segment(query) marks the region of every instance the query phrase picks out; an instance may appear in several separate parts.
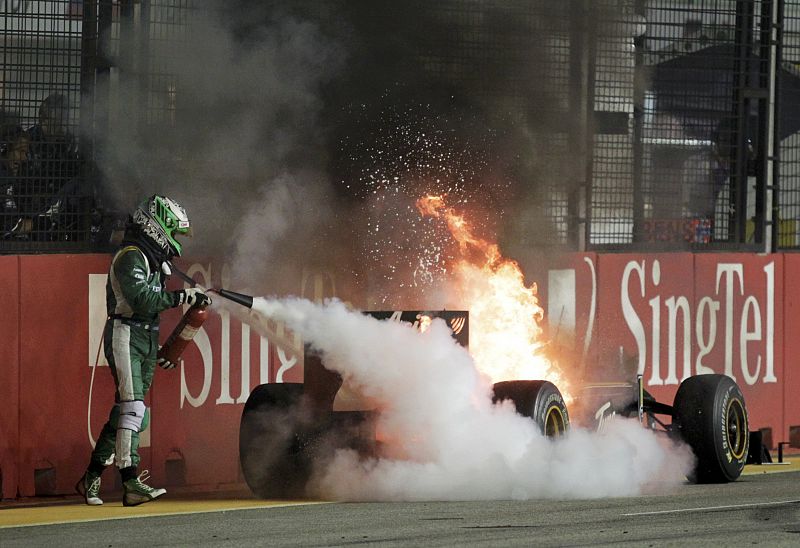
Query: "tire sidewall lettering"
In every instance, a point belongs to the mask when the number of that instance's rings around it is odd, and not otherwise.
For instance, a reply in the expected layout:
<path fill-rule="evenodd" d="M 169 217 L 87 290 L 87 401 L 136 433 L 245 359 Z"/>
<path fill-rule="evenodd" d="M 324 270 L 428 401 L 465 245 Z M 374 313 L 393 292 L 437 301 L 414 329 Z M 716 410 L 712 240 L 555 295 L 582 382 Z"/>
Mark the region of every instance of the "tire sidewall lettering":
<path fill-rule="evenodd" d="M 542 424 L 547 417 L 550 410 L 554 407 L 558 409 L 562 416 L 565 423 L 569 422 L 567 410 L 562 397 L 558 392 L 551 392 L 544 400 L 542 408 L 543 412 L 542 419 Z"/>
<path fill-rule="evenodd" d="M 724 454 L 733 456 L 730 448 L 728 436 L 728 408 L 732 394 L 733 388 L 732 386 L 726 390 L 722 400 L 720 419 L 721 447 Z"/>
<path fill-rule="evenodd" d="M 742 402 L 743 398 L 739 394 L 736 386 L 732 385 L 727 388 L 721 402 L 720 417 L 721 447 L 724 455 L 731 455 L 731 465 L 743 466 L 747 458 L 747 451 L 744 452 L 741 458 L 735 457 L 729 436 L 729 415 L 728 417 L 729 406 L 738 401 L 744 414 L 744 424 L 740 427 L 746 427 L 747 423 L 747 417 L 745 408 Z M 748 436 L 750 432 L 745 432 L 740 435 Z"/>

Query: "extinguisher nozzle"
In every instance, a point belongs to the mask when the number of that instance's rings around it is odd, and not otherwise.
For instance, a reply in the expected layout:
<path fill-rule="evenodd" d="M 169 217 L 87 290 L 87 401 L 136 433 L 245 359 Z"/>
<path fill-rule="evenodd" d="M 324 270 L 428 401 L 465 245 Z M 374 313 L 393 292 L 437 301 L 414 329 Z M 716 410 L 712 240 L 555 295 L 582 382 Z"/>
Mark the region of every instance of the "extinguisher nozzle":
<path fill-rule="evenodd" d="M 237 303 L 248 308 L 252 308 L 253 304 L 253 297 L 251 296 L 224 289 L 215 290 L 219 295 Z"/>

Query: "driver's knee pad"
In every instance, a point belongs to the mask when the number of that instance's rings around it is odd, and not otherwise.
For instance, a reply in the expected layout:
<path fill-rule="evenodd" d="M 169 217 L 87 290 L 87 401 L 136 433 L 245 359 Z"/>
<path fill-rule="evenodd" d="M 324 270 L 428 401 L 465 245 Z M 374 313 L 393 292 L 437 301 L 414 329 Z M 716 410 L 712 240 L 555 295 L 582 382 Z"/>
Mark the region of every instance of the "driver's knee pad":
<path fill-rule="evenodd" d="M 139 399 L 134 401 L 123 401 L 119 403 L 119 408 L 120 412 L 118 424 L 118 428 L 131 430 L 138 433 L 141 429 L 146 410 L 145 403 Z"/>

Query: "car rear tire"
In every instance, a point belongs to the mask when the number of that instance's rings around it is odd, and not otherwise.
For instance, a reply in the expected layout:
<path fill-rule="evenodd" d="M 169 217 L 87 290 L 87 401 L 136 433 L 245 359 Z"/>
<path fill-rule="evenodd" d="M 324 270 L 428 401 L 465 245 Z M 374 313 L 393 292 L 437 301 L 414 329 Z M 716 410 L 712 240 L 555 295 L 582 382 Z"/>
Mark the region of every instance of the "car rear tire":
<path fill-rule="evenodd" d="M 747 460 L 749 440 L 748 417 L 743 395 L 737 384 L 730 377 L 716 374 L 691 376 L 681 383 L 674 399 L 673 431 L 690 446 L 696 458 L 696 465 L 688 480 L 698 483 L 723 483 L 736 480 L 740 475 Z"/>
<path fill-rule="evenodd" d="M 253 390 L 244 406 L 240 423 L 239 440 L 240 463 L 245 481 L 254 494 L 262 498 L 302 498 L 305 494 L 305 487 L 311 472 L 313 456 L 313 419 L 303 396 L 303 385 L 294 383 L 261 384 Z"/>
<path fill-rule="evenodd" d="M 519 415 L 531 418 L 538 425 L 540 432 L 548 437 L 557 437 L 565 433 L 569 426 L 569 418 L 566 405 L 558 388 L 552 382 L 541 380 L 521 380 L 517 381 L 505 381 L 494 384 L 494 391 L 493 402 L 505 400 L 512 400 Z"/>

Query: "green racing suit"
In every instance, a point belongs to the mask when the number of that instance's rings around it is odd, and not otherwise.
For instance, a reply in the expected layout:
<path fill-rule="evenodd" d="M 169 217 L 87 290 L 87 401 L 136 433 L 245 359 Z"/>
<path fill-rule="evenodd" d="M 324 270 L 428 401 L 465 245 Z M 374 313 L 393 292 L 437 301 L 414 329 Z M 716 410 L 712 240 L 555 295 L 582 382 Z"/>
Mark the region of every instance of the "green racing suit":
<path fill-rule="evenodd" d="M 150 416 L 143 402 L 153 380 L 159 341 L 159 313 L 178 304 L 176 293 L 165 291 L 161 268 L 153 268 L 142 250 L 135 245 L 127 245 L 119 250 L 112 260 L 106 289 L 108 318 L 104 329 L 104 349 L 116 386 L 115 403 L 100 434 L 92 454 L 92 465 L 97 468 L 115 463 L 121 469 L 138 466 L 140 459 L 138 452 L 139 434 L 147 428 Z"/>

